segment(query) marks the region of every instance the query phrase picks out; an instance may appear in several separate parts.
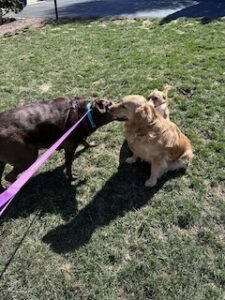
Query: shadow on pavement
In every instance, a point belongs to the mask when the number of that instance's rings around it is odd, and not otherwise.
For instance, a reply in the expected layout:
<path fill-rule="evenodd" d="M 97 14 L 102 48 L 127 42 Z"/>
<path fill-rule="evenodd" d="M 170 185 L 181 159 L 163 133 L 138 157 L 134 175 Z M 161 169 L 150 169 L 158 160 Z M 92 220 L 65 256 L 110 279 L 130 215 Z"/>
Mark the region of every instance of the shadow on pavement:
<path fill-rule="evenodd" d="M 200 0 L 195 4 L 185 8 L 167 16 L 167 17 L 162 20 L 161 24 L 164 24 L 182 17 L 189 18 L 195 18 L 200 19 L 203 24 L 225 16 L 225 1 L 223 0 Z"/>

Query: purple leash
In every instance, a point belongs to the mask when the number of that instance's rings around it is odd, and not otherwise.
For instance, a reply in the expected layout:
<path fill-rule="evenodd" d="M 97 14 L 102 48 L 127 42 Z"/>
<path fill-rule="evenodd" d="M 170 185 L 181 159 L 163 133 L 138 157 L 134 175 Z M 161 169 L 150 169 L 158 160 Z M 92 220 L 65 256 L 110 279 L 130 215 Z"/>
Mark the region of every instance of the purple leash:
<path fill-rule="evenodd" d="M 86 116 L 91 110 L 91 108 L 86 111 L 86 112 L 79 120 L 79 121 L 72 126 L 66 133 L 47 150 L 25 171 L 21 174 L 21 175 L 15 182 L 11 184 L 7 190 L 0 194 L 0 217 L 20 190 L 27 182 L 33 175 L 48 159 L 65 140 L 78 126 L 84 119 Z"/>

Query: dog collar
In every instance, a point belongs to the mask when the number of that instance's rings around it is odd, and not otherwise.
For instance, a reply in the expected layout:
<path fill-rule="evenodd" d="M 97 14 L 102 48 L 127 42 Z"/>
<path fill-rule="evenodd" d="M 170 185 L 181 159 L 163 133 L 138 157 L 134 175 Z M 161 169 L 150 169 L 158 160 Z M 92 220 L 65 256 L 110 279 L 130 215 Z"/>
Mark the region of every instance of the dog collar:
<path fill-rule="evenodd" d="M 87 113 L 87 117 L 92 127 L 92 128 L 96 128 L 96 125 L 93 119 L 93 117 L 91 103 L 90 102 L 86 105 L 86 109 L 89 110 L 88 115 Z"/>

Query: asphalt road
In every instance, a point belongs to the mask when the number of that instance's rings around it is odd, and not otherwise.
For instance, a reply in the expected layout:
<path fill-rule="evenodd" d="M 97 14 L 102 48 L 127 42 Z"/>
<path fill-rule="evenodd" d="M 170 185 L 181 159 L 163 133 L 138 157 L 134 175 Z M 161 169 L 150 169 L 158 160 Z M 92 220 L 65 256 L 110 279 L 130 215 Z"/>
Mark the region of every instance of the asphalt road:
<path fill-rule="evenodd" d="M 201 0 L 197 1 L 191 0 L 57 0 L 58 5 L 59 17 L 64 18 L 66 17 L 71 18 L 91 18 L 114 17 L 116 16 L 121 17 L 125 16 L 128 17 L 146 17 L 163 18 L 168 17 L 171 19 L 175 19 L 179 17 L 193 17 L 200 18 L 204 17 L 209 18 L 225 17 L 225 0 Z M 38 17 L 49 18 L 55 18 L 54 1 L 52 0 L 47 0 L 28 5 L 22 12 L 16 15 L 17 17 L 26 18 Z"/>

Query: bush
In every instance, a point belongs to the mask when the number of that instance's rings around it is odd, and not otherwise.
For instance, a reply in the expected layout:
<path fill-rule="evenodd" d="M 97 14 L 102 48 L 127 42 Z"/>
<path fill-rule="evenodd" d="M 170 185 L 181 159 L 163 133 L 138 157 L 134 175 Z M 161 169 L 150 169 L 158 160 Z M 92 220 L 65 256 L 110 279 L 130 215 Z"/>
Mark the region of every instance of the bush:
<path fill-rule="evenodd" d="M 4 23 L 3 22 L 3 15 L 9 12 L 10 11 L 12 11 L 16 13 L 22 10 L 24 6 L 27 3 L 23 0 L 0 0 L 0 24 Z"/>

